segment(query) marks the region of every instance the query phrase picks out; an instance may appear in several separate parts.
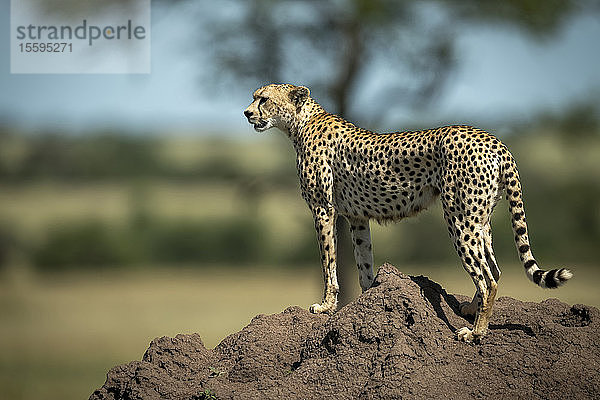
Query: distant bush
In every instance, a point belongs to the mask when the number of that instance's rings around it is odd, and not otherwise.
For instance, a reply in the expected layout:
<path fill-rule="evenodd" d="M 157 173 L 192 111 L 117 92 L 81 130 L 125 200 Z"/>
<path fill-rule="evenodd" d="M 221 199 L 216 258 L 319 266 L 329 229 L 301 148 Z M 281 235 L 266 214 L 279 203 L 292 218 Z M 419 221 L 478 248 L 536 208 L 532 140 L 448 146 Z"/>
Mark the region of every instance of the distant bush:
<path fill-rule="evenodd" d="M 243 264 L 267 260 L 269 256 L 266 247 L 268 239 L 264 235 L 264 231 L 257 219 L 245 218 L 221 218 L 198 221 L 185 221 L 156 224 L 145 233 L 150 259 L 155 262 L 178 263 L 200 262 L 205 263 L 226 263 Z"/>
<path fill-rule="evenodd" d="M 268 239 L 264 235 L 264 230 L 257 219 L 228 217 L 194 221 L 164 221 L 154 220 L 146 221 L 143 230 L 136 226 L 116 227 L 97 221 L 83 221 L 66 223 L 50 229 L 45 239 L 33 252 L 33 262 L 40 268 L 49 269 L 154 263 L 243 264 L 255 262 L 268 262 L 271 256 L 267 249 Z"/>
<path fill-rule="evenodd" d="M 94 267 L 127 263 L 131 261 L 127 254 L 127 246 L 122 242 L 123 233 L 114 229 L 99 221 L 90 220 L 64 224 L 50 229 L 45 240 L 33 253 L 33 260 L 36 265 L 43 268 L 56 269 L 78 267 Z"/>
<path fill-rule="evenodd" d="M 235 161 L 236 154 L 227 148 L 227 143 L 218 144 L 223 149 L 215 155 L 205 155 L 186 166 L 171 162 L 161 153 L 162 145 L 160 139 L 119 134 L 108 132 L 79 137 L 50 134 L 35 136 L 19 136 L 0 131 L 0 181 L 15 183 L 39 180 L 78 181 L 118 180 L 160 177 L 170 179 L 211 182 L 242 182 L 251 181 L 257 178 L 255 171 L 240 167 Z M 272 186 L 289 186 L 295 184 L 293 163 L 288 163 L 286 168 L 276 168 L 263 177 Z"/>
<path fill-rule="evenodd" d="M 68 180 L 96 179 L 153 176 L 161 172 L 162 167 L 157 154 L 158 147 L 153 140 L 110 134 L 102 134 L 84 138 L 47 135 L 32 137 L 27 139 L 21 157 L 10 170 L 1 171 L 1 176 L 5 179 L 19 180 L 23 179 L 48 178 Z"/>

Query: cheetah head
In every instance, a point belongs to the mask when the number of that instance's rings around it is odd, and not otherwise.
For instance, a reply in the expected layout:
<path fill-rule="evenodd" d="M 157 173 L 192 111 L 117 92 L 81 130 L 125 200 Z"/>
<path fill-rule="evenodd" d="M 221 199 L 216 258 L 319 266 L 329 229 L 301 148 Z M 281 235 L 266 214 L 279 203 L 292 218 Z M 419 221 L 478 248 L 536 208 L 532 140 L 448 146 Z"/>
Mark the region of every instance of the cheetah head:
<path fill-rule="evenodd" d="M 296 117 L 300 112 L 304 104 L 309 97 L 310 93 L 309 89 L 303 86 L 297 86 L 289 84 L 270 84 L 256 90 L 253 95 L 254 100 L 243 113 L 258 133 L 274 127 L 280 128 L 282 130 L 288 130 Z"/>

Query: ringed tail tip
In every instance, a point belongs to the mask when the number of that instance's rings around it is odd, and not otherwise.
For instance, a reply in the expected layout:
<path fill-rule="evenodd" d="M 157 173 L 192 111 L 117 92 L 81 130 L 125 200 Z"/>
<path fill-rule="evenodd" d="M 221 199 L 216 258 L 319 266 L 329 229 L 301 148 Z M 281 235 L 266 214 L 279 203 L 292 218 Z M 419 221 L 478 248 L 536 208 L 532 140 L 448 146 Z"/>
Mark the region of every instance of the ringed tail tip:
<path fill-rule="evenodd" d="M 533 273 L 533 281 L 538 285 L 543 288 L 556 288 L 563 285 L 567 281 L 572 278 L 573 275 L 569 269 L 563 268 L 558 269 L 553 269 L 548 271 L 538 270 Z"/>
<path fill-rule="evenodd" d="M 559 269 L 558 279 L 561 283 L 562 284 L 573 277 L 573 275 L 571 271 L 565 268 L 560 268 L 562 269 Z"/>

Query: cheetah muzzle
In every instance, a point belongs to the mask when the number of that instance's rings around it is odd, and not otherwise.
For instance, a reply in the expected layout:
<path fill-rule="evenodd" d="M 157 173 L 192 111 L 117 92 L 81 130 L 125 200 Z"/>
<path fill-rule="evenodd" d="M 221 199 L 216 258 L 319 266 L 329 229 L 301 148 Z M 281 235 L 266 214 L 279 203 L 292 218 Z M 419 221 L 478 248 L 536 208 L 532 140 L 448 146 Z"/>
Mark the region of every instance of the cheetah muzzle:
<path fill-rule="evenodd" d="M 396 221 L 415 215 L 436 200 L 440 199 L 449 234 L 463 267 L 473 280 L 476 290 L 472 301 L 462 304 L 460 310 L 464 315 L 475 317 L 473 330 L 466 327 L 456 330 L 456 338 L 466 342 L 476 342 L 486 333 L 496 294 L 500 272 L 493 252 L 490 219 L 494 206 L 503 195 L 507 198 L 518 253 L 528 278 L 541 288 L 557 288 L 573 276 L 566 268 L 541 270 L 531 251 L 523 203 L 522 190 L 516 162 L 506 146 L 490 133 L 470 126 L 449 126 L 426 130 L 378 134 L 358 127 L 338 116 L 328 113 L 312 99 L 308 88 L 287 84 L 271 84 L 254 91 L 253 101 L 243 113 L 258 132 L 277 127 L 291 139 L 295 149 L 302 196 L 312 212 L 316 228 L 325 285 L 322 302 L 309 307 L 312 313 L 331 313 L 337 309 L 336 241 L 335 222 L 337 216 L 344 216 L 349 222 L 361 289 L 366 291 L 373 282 L 373 259 L 369 221 L 374 220 L 379 222 Z"/>

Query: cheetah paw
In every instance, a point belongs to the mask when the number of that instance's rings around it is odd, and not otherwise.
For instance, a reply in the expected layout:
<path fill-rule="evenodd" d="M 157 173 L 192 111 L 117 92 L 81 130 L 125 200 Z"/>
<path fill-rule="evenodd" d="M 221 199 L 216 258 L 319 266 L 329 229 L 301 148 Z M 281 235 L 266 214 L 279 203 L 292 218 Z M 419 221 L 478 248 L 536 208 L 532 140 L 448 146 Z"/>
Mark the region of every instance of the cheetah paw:
<path fill-rule="evenodd" d="M 320 304 L 316 303 L 314 304 L 313 304 L 309 307 L 309 311 L 312 313 L 316 314 L 318 313 L 322 313 L 323 308 Z"/>
<path fill-rule="evenodd" d="M 475 337 L 472 330 L 466 327 L 465 327 L 458 329 L 455 333 L 458 340 L 463 342 L 470 343 L 474 341 Z"/>
<path fill-rule="evenodd" d="M 331 313 L 334 309 L 324 304 L 315 303 L 310 306 L 309 309 L 310 312 L 315 314 L 326 313 Z"/>

